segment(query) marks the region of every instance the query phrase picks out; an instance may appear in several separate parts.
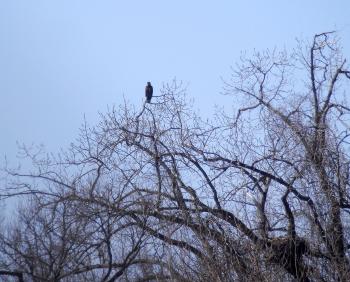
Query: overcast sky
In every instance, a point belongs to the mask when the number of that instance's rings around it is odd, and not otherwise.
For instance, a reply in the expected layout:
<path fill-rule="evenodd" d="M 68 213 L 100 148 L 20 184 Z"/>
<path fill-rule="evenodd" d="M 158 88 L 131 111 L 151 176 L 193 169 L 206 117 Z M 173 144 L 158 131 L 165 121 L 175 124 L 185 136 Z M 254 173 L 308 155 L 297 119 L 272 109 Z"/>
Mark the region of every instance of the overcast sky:
<path fill-rule="evenodd" d="M 157 0 L 139 1 L 39 0 L 0 0 L 0 157 L 7 155 L 10 160 L 14 160 L 16 153 L 16 141 L 28 144 L 46 144 L 48 151 L 56 151 L 74 140 L 85 115 L 89 123 L 97 122 L 99 112 L 105 112 L 108 105 L 120 104 L 124 96 L 137 106 L 141 106 L 146 82 L 151 81 L 157 91 L 163 82 L 167 82 L 175 78 L 189 84 L 188 93 L 195 101 L 195 105 L 204 115 L 211 111 L 213 105 L 227 103 L 227 99 L 220 94 L 223 85 L 220 77 L 229 77 L 230 67 L 237 61 L 241 51 L 262 50 L 269 48 L 294 48 L 296 37 L 311 38 L 312 34 L 337 29 L 341 38 L 345 56 L 350 59 L 350 1 L 300 0 L 287 1 L 277 0 L 196 1 L 184 0 L 171 1 Z"/>

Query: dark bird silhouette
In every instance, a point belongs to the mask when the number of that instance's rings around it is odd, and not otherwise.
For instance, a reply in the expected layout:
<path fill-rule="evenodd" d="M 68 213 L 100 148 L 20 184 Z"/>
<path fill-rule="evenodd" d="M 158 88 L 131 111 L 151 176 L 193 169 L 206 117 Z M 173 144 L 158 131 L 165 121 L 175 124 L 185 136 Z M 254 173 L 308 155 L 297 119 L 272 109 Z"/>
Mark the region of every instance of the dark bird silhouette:
<path fill-rule="evenodd" d="M 145 88 L 145 90 L 146 102 L 149 103 L 151 102 L 151 100 L 153 93 L 153 88 L 150 82 L 147 82 L 147 84 Z"/>

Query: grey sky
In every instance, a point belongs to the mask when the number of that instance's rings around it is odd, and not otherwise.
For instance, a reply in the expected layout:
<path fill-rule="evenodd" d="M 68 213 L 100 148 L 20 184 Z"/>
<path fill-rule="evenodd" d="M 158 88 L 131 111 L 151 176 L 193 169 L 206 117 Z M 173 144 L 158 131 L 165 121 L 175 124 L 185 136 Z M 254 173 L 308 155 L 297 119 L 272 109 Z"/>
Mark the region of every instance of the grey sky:
<path fill-rule="evenodd" d="M 222 88 L 220 76 L 229 77 L 230 66 L 234 64 L 243 50 L 262 50 L 270 47 L 293 48 L 296 37 L 309 38 L 315 33 L 337 29 L 341 38 L 345 56 L 350 59 L 350 1 L 308 1 L 302 0 L 286 1 L 242 1 L 168 1 L 154 0 L 144 1 L 32 0 L 0 0 L 0 156 L 6 155 L 13 161 L 16 151 L 16 142 L 45 144 L 49 150 L 56 151 L 75 139 L 84 114 L 91 123 L 98 120 L 98 111 L 106 111 L 107 105 L 120 104 L 124 96 L 136 105 L 141 105 L 146 82 L 151 80 L 156 92 L 162 82 L 168 82 L 175 77 L 189 84 L 188 92 L 201 112 L 205 113 L 211 110 L 213 104 L 223 104 L 228 100 L 219 94 Z"/>

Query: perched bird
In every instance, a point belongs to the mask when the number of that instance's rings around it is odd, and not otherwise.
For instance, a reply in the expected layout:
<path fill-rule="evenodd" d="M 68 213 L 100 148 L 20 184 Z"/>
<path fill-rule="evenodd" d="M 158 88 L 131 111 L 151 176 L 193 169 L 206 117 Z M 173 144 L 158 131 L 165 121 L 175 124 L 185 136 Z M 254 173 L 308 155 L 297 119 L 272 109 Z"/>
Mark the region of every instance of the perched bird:
<path fill-rule="evenodd" d="M 151 102 L 151 100 L 153 93 L 153 88 L 150 82 L 147 82 L 147 84 L 145 88 L 145 90 L 146 102 L 149 103 Z"/>

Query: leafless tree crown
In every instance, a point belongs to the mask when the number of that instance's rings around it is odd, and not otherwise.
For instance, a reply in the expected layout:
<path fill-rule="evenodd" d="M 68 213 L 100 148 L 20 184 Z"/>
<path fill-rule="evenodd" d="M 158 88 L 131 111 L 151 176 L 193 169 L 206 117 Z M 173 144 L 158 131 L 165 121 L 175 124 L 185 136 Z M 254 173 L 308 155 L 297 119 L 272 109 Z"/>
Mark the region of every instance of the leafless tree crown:
<path fill-rule="evenodd" d="M 0 234 L 0 276 L 29 281 L 299 281 L 348 281 L 350 274 L 350 230 L 349 155 L 350 109 L 347 102 L 350 74 L 334 32 L 316 34 L 311 42 L 300 42 L 292 53 L 272 51 L 256 53 L 249 57 L 242 56 L 241 61 L 233 68 L 232 77 L 225 82 L 225 93 L 232 96 L 237 112 L 218 112 L 211 121 L 204 120 L 195 114 L 182 86 L 175 81 L 163 87 L 161 95 L 155 97 L 152 104 L 144 104 L 141 111 L 127 103 L 102 115 L 99 124 L 93 127 L 83 126 L 78 140 L 65 152 L 54 156 L 22 147 L 22 153 L 34 163 L 29 173 L 6 167 L 7 181 L 1 192 L 1 198 L 17 197 L 22 200 L 22 205 L 12 223 L 4 222 Z"/>

